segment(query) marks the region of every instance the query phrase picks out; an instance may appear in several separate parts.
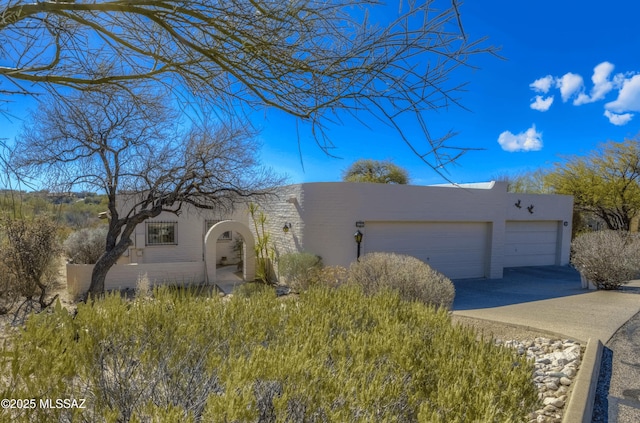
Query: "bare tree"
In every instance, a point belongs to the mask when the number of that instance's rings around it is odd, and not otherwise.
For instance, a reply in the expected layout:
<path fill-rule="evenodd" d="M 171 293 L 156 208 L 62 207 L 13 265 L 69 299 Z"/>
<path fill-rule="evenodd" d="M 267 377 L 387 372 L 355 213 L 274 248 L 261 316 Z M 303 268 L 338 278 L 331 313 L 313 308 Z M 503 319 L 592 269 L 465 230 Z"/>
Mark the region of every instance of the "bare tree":
<path fill-rule="evenodd" d="M 470 55 L 495 51 L 481 40 L 469 40 L 462 26 L 459 0 L 402 0 L 396 10 L 378 0 L 304 0 L 282 1 L 230 0 L 149 1 L 95 0 L 54 1 L 0 0 L 0 85 L 0 95 L 33 94 L 37 90 L 69 87 L 80 89 L 102 84 L 125 84 L 145 79 L 165 84 L 182 94 L 190 94 L 232 114 L 247 106 L 278 109 L 308 124 L 317 143 L 327 152 L 333 147 L 325 132 L 326 124 L 349 114 L 364 124 L 374 118 L 390 125 L 422 160 L 437 171 L 466 150 L 447 145 L 452 133 L 431 137 L 424 112 L 458 105 L 457 94 L 463 86 L 449 82 L 449 75 L 458 67 L 467 65 Z M 422 131 L 415 139 L 402 129 L 409 126 Z M 371 22 L 370 16 L 383 16 L 388 22 Z"/>
<path fill-rule="evenodd" d="M 165 98 L 147 93 L 134 93 L 111 86 L 103 86 L 96 90 L 79 92 L 69 98 L 57 97 L 43 102 L 17 141 L 15 161 L 21 170 L 21 177 L 49 178 L 46 183 L 58 190 L 69 190 L 73 186 L 105 192 L 108 199 L 109 221 L 105 250 L 94 266 L 89 294 L 102 294 L 107 272 L 132 243 L 131 238 L 136 225 L 163 212 L 180 213 L 184 205 L 205 209 L 223 209 L 265 192 L 280 181 L 258 165 L 255 157 L 259 146 L 246 126 L 235 124 L 221 125 L 201 124 L 182 132 Z"/>

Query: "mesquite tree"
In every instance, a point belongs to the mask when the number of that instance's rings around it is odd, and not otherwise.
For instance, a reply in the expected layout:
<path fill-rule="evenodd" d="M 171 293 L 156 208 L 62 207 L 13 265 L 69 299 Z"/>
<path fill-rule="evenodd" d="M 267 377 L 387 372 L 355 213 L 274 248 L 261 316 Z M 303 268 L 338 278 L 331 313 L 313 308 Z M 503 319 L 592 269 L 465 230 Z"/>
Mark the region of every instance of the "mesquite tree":
<path fill-rule="evenodd" d="M 618 142 L 611 141 L 599 145 L 597 149 L 590 152 L 584 156 L 576 156 L 568 157 L 565 161 L 554 164 L 554 168 L 545 176 L 545 181 L 556 193 L 574 196 L 575 210 L 601 218 L 610 230 L 630 231 L 632 219 L 640 215 L 640 147 L 638 138 Z"/>
<path fill-rule="evenodd" d="M 280 110 L 306 124 L 317 143 L 326 151 L 333 147 L 324 130 L 327 123 L 338 121 L 346 114 L 361 122 L 380 120 L 396 130 L 398 135 L 423 161 L 437 171 L 466 151 L 447 144 L 452 132 L 432 137 L 427 128 L 426 112 L 458 104 L 457 95 L 463 84 L 449 82 L 449 77 L 456 68 L 467 65 L 470 54 L 495 52 L 493 48 L 484 46 L 482 39 L 470 40 L 463 29 L 461 0 L 409 0 L 387 5 L 378 0 L 303 0 L 281 1 L 231 0 L 148 1 L 144 0 L 82 0 L 64 1 L 0 0 L 0 101 L 22 94 L 28 95 L 68 88 L 83 90 L 99 84 L 126 85 L 144 80 L 169 86 L 176 94 L 215 105 L 217 109 L 234 115 L 247 106 Z"/>
<path fill-rule="evenodd" d="M 268 192 L 281 181 L 257 164 L 256 155 L 259 145 L 246 125 L 234 123 L 212 124 L 212 120 L 189 126 L 178 121 L 165 98 L 146 91 L 134 93 L 109 85 L 65 97 L 53 97 L 42 103 L 17 140 L 14 159 L 22 179 L 35 178 L 61 192 L 75 188 L 90 189 L 105 193 L 108 199 L 109 220 L 104 251 L 94 266 L 89 294 L 102 294 L 107 272 L 132 244 L 131 237 L 137 225 L 164 212 L 179 214 L 185 205 L 202 209 L 224 209 Z"/>
<path fill-rule="evenodd" d="M 348 182 L 384 183 L 387 184 L 408 184 L 410 179 L 407 170 L 395 164 L 389 160 L 360 159 L 351 164 L 342 174 L 342 180 Z"/>

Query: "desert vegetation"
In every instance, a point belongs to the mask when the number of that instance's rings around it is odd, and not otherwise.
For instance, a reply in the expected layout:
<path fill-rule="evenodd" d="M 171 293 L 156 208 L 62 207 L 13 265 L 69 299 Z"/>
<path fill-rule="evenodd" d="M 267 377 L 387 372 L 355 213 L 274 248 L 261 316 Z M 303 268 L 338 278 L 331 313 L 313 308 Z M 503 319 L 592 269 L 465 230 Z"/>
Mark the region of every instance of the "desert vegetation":
<path fill-rule="evenodd" d="M 321 285 L 335 288 L 346 284 L 359 286 L 365 294 L 374 294 L 387 290 L 396 291 L 405 301 L 417 301 L 429 306 L 448 308 L 452 305 L 455 294 L 455 289 L 451 280 L 428 265 L 415 257 L 392 253 L 368 253 L 352 264 L 348 269 L 338 266 L 323 266 L 321 257 L 308 252 L 282 254 L 278 260 L 278 268 L 281 280 L 295 292 L 303 291 L 315 285 Z"/>
<path fill-rule="evenodd" d="M 281 300 L 266 286 L 251 295 L 222 298 L 185 290 L 159 288 L 129 301 L 114 292 L 89 304 L 80 303 L 73 314 L 57 304 L 50 312 L 35 315 L 4 346 L 0 361 L 0 372 L 4 377 L 2 397 L 69 398 L 86 399 L 86 409 L 52 409 L 16 410 L 12 421 L 214 421 L 296 421 L 496 422 L 519 421 L 536 406 L 537 396 L 531 379 L 532 365 L 523 357 L 489 342 L 478 342 L 472 330 L 452 325 L 446 311 L 403 299 L 398 293 L 385 289 L 367 296 L 360 286 L 348 284 L 335 289 L 315 285 L 297 297 Z"/>
<path fill-rule="evenodd" d="M 25 316 L 32 310 L 40 311 L 51 305 L 55 298 L 49 298 L 49 289 L 57 280 L 57 269 L 60 250 L 58 236 L 58 225 L 48 216 L 44 215 L 31 219 L 12 219 L 6 216 L 0 218 L 0 315 L 9 313 L 13 311 L 17 319 L 20 315 Z"/>
<path fill-rule="evenodd" d="M 640 275 L 640 234 L 623 231 L 603 230 L 584 233 L 576 237 L 572 244 L 572 251 L 571 262 L 584 277 L 596 285 L 598 289 L 617 289 Z"/>
<path fill-rule="evenodd" d="M 415 257 L 391 253 L 370 253 L 363 256 L 359 261 L 352 264 L 349 270 L 348 282 L 361 286 L 366 293 L 374 293 L 387 289 L 397 291 L 402 298 L 408 301 L 417 301 L 436 307 L 448 308 L 452 305 L 455 294 L 455 289 L 451 280 L 428 265 Z"/>

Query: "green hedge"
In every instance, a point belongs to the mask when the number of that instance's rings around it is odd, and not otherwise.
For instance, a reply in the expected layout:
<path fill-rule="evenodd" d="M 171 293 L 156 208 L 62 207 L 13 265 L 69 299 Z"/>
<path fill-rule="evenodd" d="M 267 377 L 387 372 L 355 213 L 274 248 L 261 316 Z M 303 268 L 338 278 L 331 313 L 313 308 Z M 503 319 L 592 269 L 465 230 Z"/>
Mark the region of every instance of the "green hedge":
<path fill-rule="evenodd" d="M 446 312 L 401 300 L 396 293 L 384 292 L 366 297 L 358 286 L 346 286 L 336 289 L 315 287 L 295 298 L 277 299 L 271 290 L 250 296 L 226 299 L 195 296 L 186 291 L 155 290 L 153 297 L 129 301 L 111 294 L 91 305 L 79 304 L 75 318 L 58 306 L 49 313 L 35 315 L 3 351 L 0 371 L 7 383 L 0 393 L 4 398 L 86 398 L 86 410 L 49 409 L 15 410 L 13 421 L 105 421 L 300 422 L 305 421 L 348 422 L 494 422 L 521 421 L 535 408 L 537 395 L 531 379 L 532 365 L 511 351 L 486 342 L 478 342 L 473 330 L 452 325 Z"/>

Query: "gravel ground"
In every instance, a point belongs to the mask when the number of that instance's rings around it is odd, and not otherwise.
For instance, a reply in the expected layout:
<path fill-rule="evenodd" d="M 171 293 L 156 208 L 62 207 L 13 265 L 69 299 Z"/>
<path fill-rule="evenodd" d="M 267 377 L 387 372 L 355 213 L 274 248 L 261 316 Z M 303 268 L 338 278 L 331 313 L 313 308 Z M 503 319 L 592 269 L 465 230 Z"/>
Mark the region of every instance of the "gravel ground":
<path fill-rule="evenodd" d="M 640 313 L 638 313 L 620 328 L 606 344 L 603 355 L 603 363 L 601 367 L 601 376 L 598 381 L 597 393 L 595 405 L 597 411 L 594 415 L 593 423 L 640 423 Z"/>
<path fill-rule="evenodd" d="M 480 319 L 475 319 L 468 317 L 456 315 L 451 315 L 452 322 L 455 323 L 474 327 L 479 333 L 487 336 L 491 336 L 496 339 L 509 340 L 516 340 L 520 341 L 532 339 L 539 337 L 558 338 L 555 335 L 547 332 L 524 328 L 506 324 Z"/>

